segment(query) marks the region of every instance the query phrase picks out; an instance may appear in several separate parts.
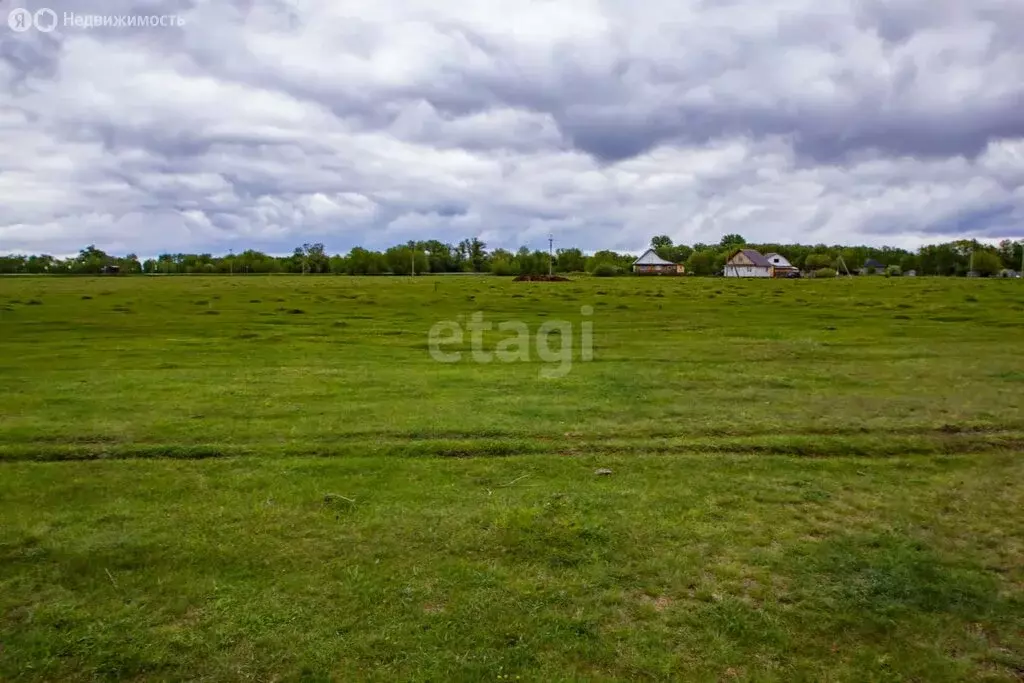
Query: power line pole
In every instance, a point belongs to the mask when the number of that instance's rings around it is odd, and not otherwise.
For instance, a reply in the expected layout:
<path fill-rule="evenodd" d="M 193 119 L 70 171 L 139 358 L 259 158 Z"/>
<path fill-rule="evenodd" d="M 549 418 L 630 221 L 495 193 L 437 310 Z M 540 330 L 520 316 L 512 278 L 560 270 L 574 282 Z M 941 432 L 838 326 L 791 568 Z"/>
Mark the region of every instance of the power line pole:
<path fill-rule="evenodd" d="M 553 234 L 549 234 L 549 276 L 553 276 Z"/>
<path fill-rule="evenodd" d="M 850 278 L 851 274 L 841 254 L 838 259 L 839 263 L 846 272 L 847 276 Z M 837 277 L 839 276 L 838 269 L 837 270 Z"/>

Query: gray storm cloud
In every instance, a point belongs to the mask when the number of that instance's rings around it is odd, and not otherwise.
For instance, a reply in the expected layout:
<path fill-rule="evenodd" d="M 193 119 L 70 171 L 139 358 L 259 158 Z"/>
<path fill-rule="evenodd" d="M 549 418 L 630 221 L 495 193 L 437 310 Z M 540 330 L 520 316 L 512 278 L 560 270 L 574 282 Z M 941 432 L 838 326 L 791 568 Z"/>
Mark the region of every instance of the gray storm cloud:
<path fill-rule="evenodd" d="M 336 250 L 430 237 L 453 240 L 480 234 L 493 246 L 539 245 L 553 231 L 561 243 L 589 248 L 638 249 L 654 234 L 669 234 L 679 242 L 712 241 L 736 231 L 753 240 L 914 245 L 933 239 L 1020 237 L 1024 224 L 1024 7 L 1022 3 L 936 1 L 628 2 L 591 0 L 465 3 L 445 9 L 416 0 L 374 2 L 210 3 L 50 2 L 58 14 L 175 14 L 183 26 L 145 28 L 60 26 L 52 33 L 6 31 L 0 40 L 0 251 L 71 252 L 89 243 L 145 253 L 254 247 L 280 251 L 315 238 Z"/>

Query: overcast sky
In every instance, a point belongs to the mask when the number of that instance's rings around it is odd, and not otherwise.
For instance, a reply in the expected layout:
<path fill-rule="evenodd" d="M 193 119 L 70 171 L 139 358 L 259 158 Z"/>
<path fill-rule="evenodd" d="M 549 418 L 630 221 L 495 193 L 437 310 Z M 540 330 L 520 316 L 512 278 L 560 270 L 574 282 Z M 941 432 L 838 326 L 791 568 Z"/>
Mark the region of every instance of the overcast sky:
<path fill-rule="evenodd" d="M 306 241 L 323 241 L 332 253 L 360 245 L 374 249 L 412 239 L 480 237 L 491 247 L 545 247 L 550 232 L 559 246 L 640 251 L 654 234 L 668 234 L 678 242 L 716 242 L 728 232 L 756 241 L 912 246 L 963 237 L 1024 238 L 1024 3 L 1019 0 L 265 0 L 150 2 L 42 0 L 0 6 L 55 9 L 57 30 L 17 32 L 0 23 L 0 252 L 71 253 L 90 243 L 114 252 L 265 250 L 281 254 Z M 184 26 L 86 28 L 63 24 L 63 13 L 177 15 Z"/>

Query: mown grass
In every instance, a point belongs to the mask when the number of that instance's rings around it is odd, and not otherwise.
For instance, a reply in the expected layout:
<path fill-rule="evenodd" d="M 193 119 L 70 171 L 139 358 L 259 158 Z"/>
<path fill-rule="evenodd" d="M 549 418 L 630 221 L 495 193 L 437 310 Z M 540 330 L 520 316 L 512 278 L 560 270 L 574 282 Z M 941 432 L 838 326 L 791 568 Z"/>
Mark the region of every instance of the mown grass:
<path fill-rule="evenodd" d="M 1024 398 L 1019 340 L 1024 332 L 1024 289 L 1015 281 L 865 278 L 853 281 L 763 282 L 686 279 L 597 279 L 558 284 L 518 283 L 496 278 L 238 278 L 0 279 L 0 382 L 0 457 L 23 458 L 284 453 L 325 455 L 386 452 L 476 454 L 571 452 L 616 440 L 619 447 L 642 451 L 658 442 L 662 451 L 766 448 L 769 452 L 880 453 L 958 451 L 971 445 L 1016 447 L 1024 431 Z M 571 321 L 577 346 L 583 320 L 593 322 L 594 361 L 577 361 L 564 378 L 540 379 L 541 362 L 473 364 L 466 339 L 464 362 L 448 365 L 435 362 L 427 351 L 427 332 L 436 321 L 466 318 L 478 310 L 491 322 L 523 320 L 533 332 L 547 320 Z M 488 350 L 508 335 L 495 331 L 485 337 Z"/>
<path fill-rule="evenodd" d="M 0 279 L 0 679 L 5 680 L 1019 680 L 1024 674 L 1024 492 L 1021 334 L 1024 292 L 1017 282 L 918 279 L 796 282 L 627 279 L 524 285 L 494 278 L 240 278 Z M 593 306 L 595 357 L 559 379 L 538 378 L 539 362 L 445 365 L 430 360 L 425 338 L 432 323 L 482 310 L 490 321 L 580 320 L 580 306 Z"/>
<path fill-rule="evenodd" d="M 1024 468 L 1016 452 L 973 456 L 876 459 L 737 456 L 515 456 L 495 459 L 301 458 L 7 463 L 0 486 L 4 524 L 0 542 L 1 676 L 9 680 L 500 680 L 717 680 L 1015 680 L 1024 668 L 1021 479 Z M 597 466 L 614 470 L 608 478 L 593 475 Z"/>

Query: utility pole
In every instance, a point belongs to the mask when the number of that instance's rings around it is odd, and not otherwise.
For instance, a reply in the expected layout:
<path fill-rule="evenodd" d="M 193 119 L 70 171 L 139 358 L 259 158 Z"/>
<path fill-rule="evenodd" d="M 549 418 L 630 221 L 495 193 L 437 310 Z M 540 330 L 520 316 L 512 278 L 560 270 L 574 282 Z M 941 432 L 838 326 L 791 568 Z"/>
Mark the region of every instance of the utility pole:
<path fill-rule="evenodd" d="M 553 234 L 549 234 L 549 276 L 553 276 Z"/>
<path fill-rule="evenodd" d="M 846 272 L 847 276 L 851 276 L 850 272 L 841 254 L 838 258 L 838 262 Z M 837 268 L 837 277 L 839 277 L 839 272 Z"/>

